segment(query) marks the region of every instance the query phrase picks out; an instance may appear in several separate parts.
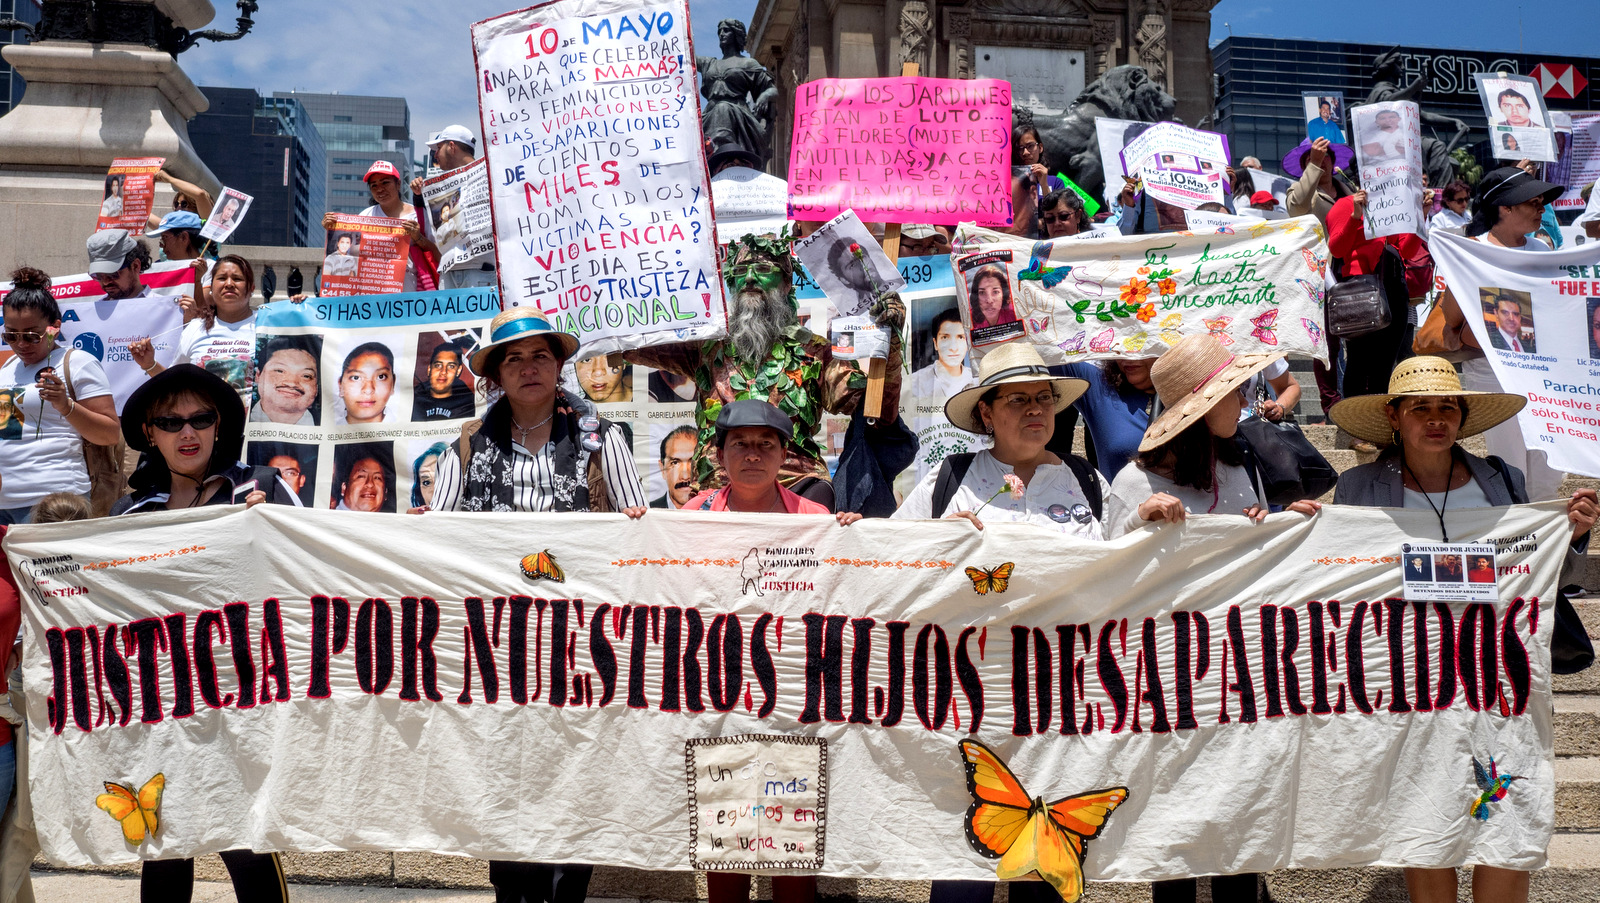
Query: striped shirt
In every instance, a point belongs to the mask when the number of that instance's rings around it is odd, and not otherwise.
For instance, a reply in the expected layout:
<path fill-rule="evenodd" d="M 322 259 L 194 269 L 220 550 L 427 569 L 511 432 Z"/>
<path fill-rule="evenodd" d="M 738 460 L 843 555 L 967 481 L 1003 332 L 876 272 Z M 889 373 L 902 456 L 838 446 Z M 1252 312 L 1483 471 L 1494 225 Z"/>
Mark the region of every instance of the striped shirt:
<path fill-rule="evenodd" d="M 513 441 L 512 460 L 515 510 L 522 512 L 548 512 L 553 510 L 555 496 L 552 452 L 553 444 L 548 442 L 535 454 Z M 648 506 L 648 501 L 634 465 L 632 454 L 621 429 L 613 428 L 606 431 L 601 453 L 601 467 L 613 509 Z M 462 485 L 462 471 L 457 446 L 453 443 L 439 459 L 435 495 L 430 509 L 441 511 L 459 510 Z"/>

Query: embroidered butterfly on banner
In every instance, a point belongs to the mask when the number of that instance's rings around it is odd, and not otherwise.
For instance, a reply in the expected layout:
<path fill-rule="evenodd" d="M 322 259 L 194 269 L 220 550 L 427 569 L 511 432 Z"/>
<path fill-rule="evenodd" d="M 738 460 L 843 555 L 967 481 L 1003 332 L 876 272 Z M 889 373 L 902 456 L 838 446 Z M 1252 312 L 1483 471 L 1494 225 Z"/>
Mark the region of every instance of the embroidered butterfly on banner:
<path fill-rule="evenodd" d="M 1079 901 L 1084 889 L 1083 863 L 1086 841 L 1098 835 L 1112 811 L 1129 797 L 1126 787 L 1112 787 L 1045 803 L 1042 797 L 1031 797 L 1004 762 L 991 749 L 973 739 L 959 742 L 972 802 L 966 814 L 965 827 L 969 843 L 980 855 L 998 860 L 996 875 L 1000 880 L 1016 879 L 1035 872 L 1055 889 L 1066 903 Z"/>
<path fill-rule="evenodd" d="M 1275 346 L 1279 343 L 1275 331 L 1275 322 L 1279 313 L 1278 309 L 1274 308 L 1252 318 L 1251 321 L 1255 328 L 1251 331 L 1251 335 L 1263 343 L 1270 346 Z"/>
<path fill-rule="evenodd" d="M 1008 562 L 995 568 L 987 570 L 976 567 L 970 567 L 965 568 L 966 575 L 972 582 L 975 592 L 980 595 L 986 595 L 992 593 L 1001 594 L 1007 591 L 1009 579 L 1015 567 L 1014 563 Z"/>
<path fill-rule="evenodd" d="M 1317 274 L 1319 278 L 1325 278 L 1327 259 L 1325 255 L 1319 254 L 1309 248 L 1302 248 L 1301 252 L 1308 266 Z"/>
<path fill-rule="evenodd" d="M 564 572 L 548 549 L 542 552 L 526 556 L 521 560 L 520 565 L 523 574 L 531 580 L 548 579 L 558 583 L 564 582 Z"/>
<path fill-rule="evenodd" d="M 1233 339 L 1226 332 L 1233 319 L 1228 316 L 1220 316 L 1212 319 L 1201 318 L 1210 334 L 1225 346 L 1234 344 Z"/>
<path fill-rule="evenodd" d="M 1301 318 L 1301 322 L 1312 342 L 1320 344 L 1322 340 L 1323 334 L 1321 325 L 1308 318 Z"/>
<path fill-rule="evenodd" d="M 1116 338 L 1116 329 L 1108 327 L 1090 340 L 1090 351 L 1097 353 L 1103 353 L 1111 350 Z"/>
<path fill-rule="evenodd" d="M 1045 289 L 1052 289 L 1064 280 L 1073 268 L 1069 266 L 1050 267 L 1048 263 L 1053 242 L 1036 242 L 1033 246 L 1030 263 L 1027 268 L 1018 272 L 1016 277 L 1020 281 L 1039 281 Z"/>
<path fill-rule="evenodd" d="M 1325 291 L 1322 286 L 1297 277 L 1295 277 L 1295 281 L 1306 292 L 1313 302 L 1320 307 L 1324 301 Z"/>
<path fill-rule="evenodd" d="M 1080 354 L 1085 353 L 1085 343 L 1087 336 L 1087 331 L 1079 331 L 1076 335 L 1060 343 L 1058 347 L 1063 351 L 1069 354 Z"/>
<path fill-rule="evenodd" d="M 124 838 L 130 845 L 139 846 L 148 836 L 156 834 L 159 829 L 159 808 L 165 784 L 164 774 L 159 773 L 150 779 L 135 793 L 131 787 L 112 782 L 104 782 L 105 792 L 96 797 L 95 804 L 120 823 Z"/>

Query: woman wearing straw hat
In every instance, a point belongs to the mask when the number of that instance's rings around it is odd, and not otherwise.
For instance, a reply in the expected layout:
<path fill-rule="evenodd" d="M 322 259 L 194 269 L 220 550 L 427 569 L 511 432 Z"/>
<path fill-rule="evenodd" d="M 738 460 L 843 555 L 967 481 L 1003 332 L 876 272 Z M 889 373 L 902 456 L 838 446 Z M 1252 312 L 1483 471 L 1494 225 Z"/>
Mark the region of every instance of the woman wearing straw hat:
<path fill-rule="evenodd" d="M 1456 442 L 1514 417 L 1526 400 L 1506 393 L 1464 390 L 1452 364 L 1441 358 L 1420 355 L 1399 364 L 1385 393 L 1345 399 L 1328 412 L 1331 419 L 1352 434 L 1387 447 L 1377 461 L 1348 470 L 1339 479 L 1334 498 L 1336 504 L 1416 509 L 1437 514 L 1442 541 L 1451 541 L 1445 517 L 1446 511 L 1528 502 L 1522 473 L 1495 457 L 1481 458 L 1464 451 Z M 1529 899 L 1529 873 L 1477 864 L 1472 880 L 1474 900 L 1513 903 Z M 1567 508 L 1574 538 L 1563 568 L 1562 583 L 1572 581 L 1587 549 L 1587 535 L 1600 512 L 1594 489 L 1579 489 L 1569 498 Z M 1454 903 L 1458 879 L 1454 868 L 1406 868 L 1405 875 L 1410 899 L 1419 903 Z"/>
<path fill-rule="evenodd" d="M 1069 454 L 1065 460 L 1047 448 L 1054 431 L 1056 414 L 1065 409 L 1088 388 L 1085 380 L 1053 376 L 1034 347 L 1015 341 L 988 353 L 980 362 L 978 384 L 951 397 L 944 406 L 947 419 L 957 428 L 991 437 L 992 447 L 972 454 L 952 455 L 918 484 L 892 516 L 899 519 L 965 518 L 982 530 L 984 518 L 1029 523 L 1096 541 L 1106 538 L 1099 513 L 1110 486 L 1081 458 Z"/>
<path fill-rule="evenodd" d="M 1211 335 L 1190 335 L 1180 341 L 1153 364 L 1150 375 L 1165 410 L 1151 425 L 1139 447 L 1139 458 L 1116 476 L 1107 508 L 1107 529 L 1112 538 L 1155 521 L 1181 521 L 1190 513 L 1242 514 L 1259 522 L 1268 512 L 1265 494 L 1252 470 L 1246 467 L 1246 453 L 1242 443 L 1234 438 L 1245 400 L 1239 389 L 1283 354 L 1233 354 Z M 1315 501 L 1298 501 L 1287 509 L 1310 515 L 1320 507 Z"/>

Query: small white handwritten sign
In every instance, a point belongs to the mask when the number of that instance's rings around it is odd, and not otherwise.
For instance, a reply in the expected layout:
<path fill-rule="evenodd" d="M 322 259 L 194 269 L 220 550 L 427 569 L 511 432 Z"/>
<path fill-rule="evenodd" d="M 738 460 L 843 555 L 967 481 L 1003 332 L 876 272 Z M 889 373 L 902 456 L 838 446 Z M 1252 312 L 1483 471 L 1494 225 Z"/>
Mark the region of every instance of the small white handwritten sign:
<path fill-rule="evenodd" d="M 689 740 L 685 748 L 689 801 L 692 867 L 697 869 L 752 870 L 821 869 L 826 823 L 827 748 L 824 739 L 771 735 L 741 735 L 729 737 Z"/>

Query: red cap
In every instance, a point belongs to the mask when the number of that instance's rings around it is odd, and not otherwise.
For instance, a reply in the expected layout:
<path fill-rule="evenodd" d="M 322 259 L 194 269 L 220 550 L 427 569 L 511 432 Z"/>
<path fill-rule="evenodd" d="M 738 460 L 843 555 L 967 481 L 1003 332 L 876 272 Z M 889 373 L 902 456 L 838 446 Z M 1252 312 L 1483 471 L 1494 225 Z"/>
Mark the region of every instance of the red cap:
<path fill-rule="evenodd" d="M 1258 191 L 1252 194 L 1250 201 L 1252 206 L 1266 204 L 1276 205 L 1277 201 L 1274 195 L 1267 191 Z"/>
<path fill-rule="evenodd" d="M 375 176 L 380 175 L 393 177 L 398 182 L 401 178 L 401 174 L 395 165 L 385 160 L 380 159 L 373 162 L 364 177 L 363 181 L 368 182 Z"/>

